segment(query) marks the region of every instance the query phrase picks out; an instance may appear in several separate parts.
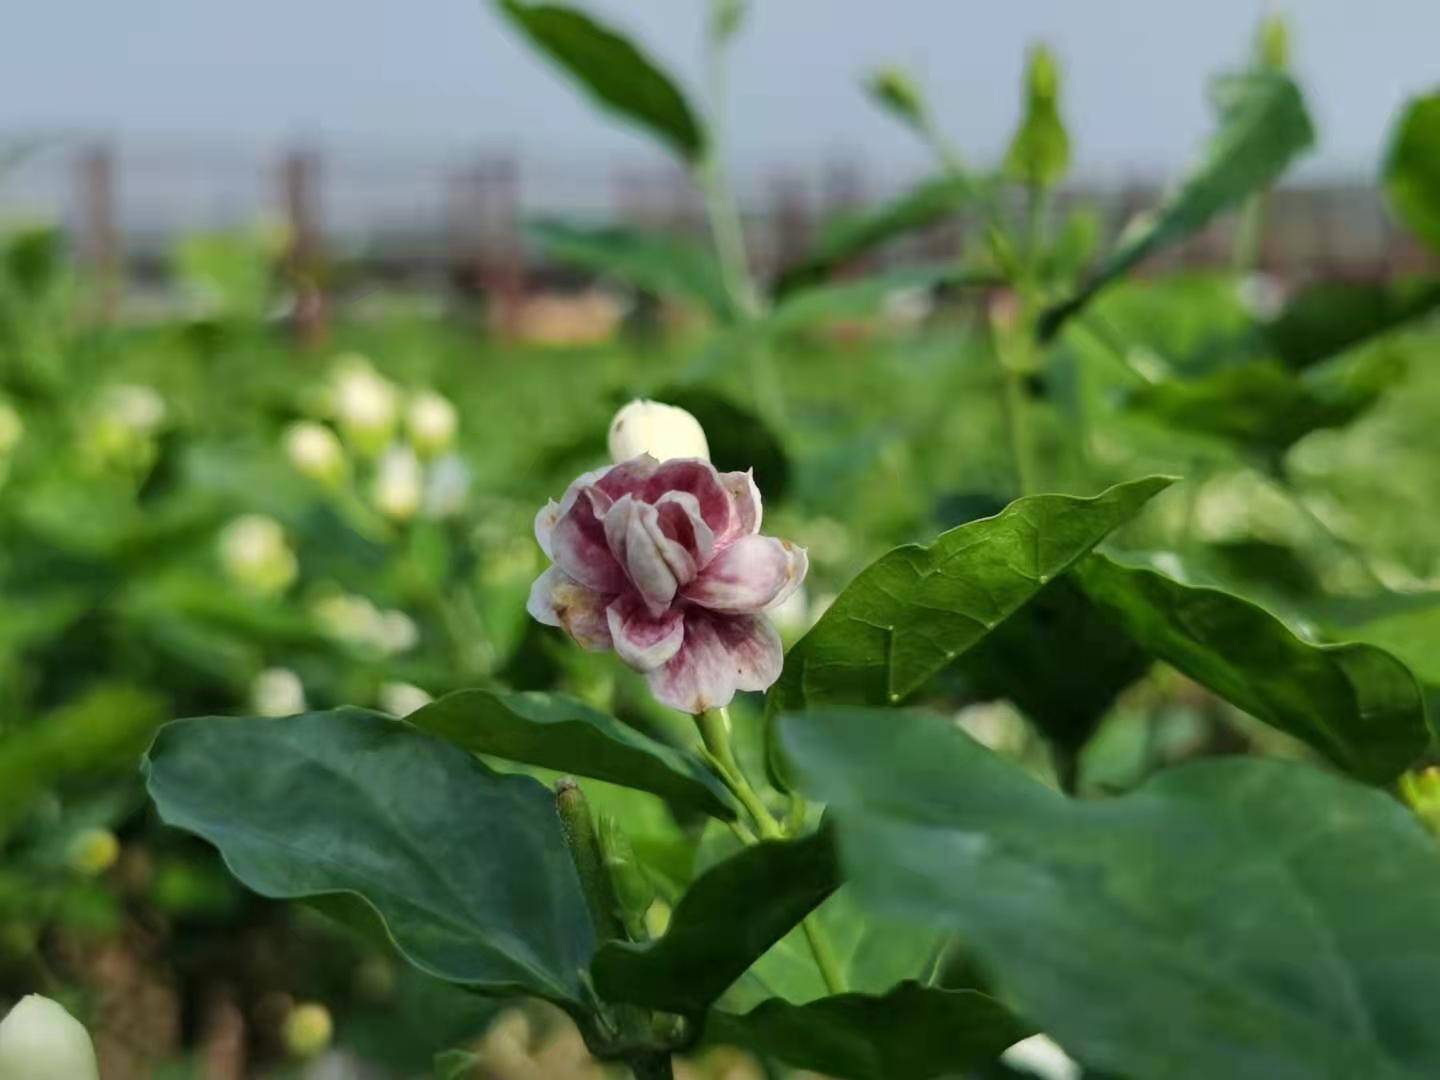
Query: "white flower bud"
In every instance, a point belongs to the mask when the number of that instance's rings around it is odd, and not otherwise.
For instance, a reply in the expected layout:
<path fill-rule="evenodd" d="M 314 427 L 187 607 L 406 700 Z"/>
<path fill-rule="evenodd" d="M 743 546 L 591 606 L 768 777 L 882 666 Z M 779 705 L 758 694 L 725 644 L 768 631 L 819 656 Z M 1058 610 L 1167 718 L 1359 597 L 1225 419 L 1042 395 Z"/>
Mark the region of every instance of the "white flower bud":
<path fill-rule="evenodd" d="M 700 458 L 709 461 L 709 449 L 704 431 L 694 416 L 682 408 L 654 401 L 639 399 L 631 402 L 618 411 L 609 428 L 608 447 L 612 460 L 618 463 L 646 452 L 661 461 L 677 458 Z"/>
<path fill-rule="evenodd" d="M 0 1080 L 98 1080 L 98 1067 L 92 1041 L 84 1026 L 55 1001 L 32 993 L 21 1000 L 0 1023 Z"/>
<path fill-rule="evenodd" d="M 285 433 L 285 451 L 292 465 L 301 474 L 324 484 L 334 484 L 342 478 L 346 470 L 345 452 L 339 439 L 329 427 L 312 421 L 300 421 L 289 426 Z"/>
<path fill-rule="evenodd" d="M 24 433 L 24 424 L 17 410 L 7 402 L 0 400 L 0 457 L 9 454 L 19 443 Z"/>
<path fill-rule="evenodd" d="M 389 682 L 381 685 L 378 694 L 378 702 L 381 710 L 393 716 L 404 717 L 431 703 L 433 697 L 423 689 L 412 684 L 399 682 Z"/>
<path fill-rule="evenodd" d="M 168 409 L 162 396 L 151 387 L 137 384 L 117 384 L 106 388 L 103 398 L 103 406 L 106 416 L 133 433 L 140 435 L 150 435 L 164 423 Z"/>
<path fill-rule="evenodd" d="M 385 453 L 378 463 L 372 491 L 372 500 L 377 509 L 386 516 L 398 521 L 405 521 L 414 516 L 420 508 L 424 493 L 424 478 L 422 465 L 414 451 L 409 446 L 394 446 Z"/>
<path fill-rule="evenodd" d="M 1079 1080 L 1082 1070 L 1054 1040 L 1042 1034 L 1037 1034 L 1014 1044 L 1003 1053 L 1000 1060 L 1007 1065 L 1033 1074 L 1042 1080 Z"/>
<path fill-rule="evenodd" d="M 351 353 L 337 361 L 332 386 L 332 407 L 344 434 L 366 453 L 376 453 L 389 442 L 394 429 L 398 407 L 398 392 L 390 382 L 374 370 L 365 358 Z"/>
<path fill-rule="evenodd" d="M 410 400 L 406 414 L 406 427 L 411 441 L 419 453 L 428 457 L 444 452 L 454 443 L 459 422 L 457 410 L 449 399 L 435 391 L 426 389 L 418 392 Z"/>
<path fill-rule="evenodd" d="M 374 643 L 385 655 L 393 655 L 406 652 L 414 648 L 419 642 L 419 629 L 413 619 L 404 612 L 396 609 L 389 609 L 382 612 L 377 623 Z"/>
<path fill-rule="evenodd" d="M 272 667 L 264 670 L 258 674 L 251 685 L 251 707 L 257 715 L 272 717 L 289 716 L 304 712 L 306 708 L 306 700 L 302 681 L 294 671 L 286 668 Z"/>
<path fill-rule="evenodd" d="M 259 514 L 246 514 L 235 519 L 226 526 L 220 537 L 220 557 L 225 570 L 233 580 L 262 592 L 280 593 L 293 582 L 298 573 L 298 562 L 286 539 L 283 528 L 275 519 Z"/>
<path fill-rule="evenodd" d="M 455 454 L 447 454 L 434 462 L 429 468 L 424 499 L 424 510 L 427 517 L 441 519 L 454 516 L 463 509 L 471 480 L 470 471 L 463 461 Z"/>

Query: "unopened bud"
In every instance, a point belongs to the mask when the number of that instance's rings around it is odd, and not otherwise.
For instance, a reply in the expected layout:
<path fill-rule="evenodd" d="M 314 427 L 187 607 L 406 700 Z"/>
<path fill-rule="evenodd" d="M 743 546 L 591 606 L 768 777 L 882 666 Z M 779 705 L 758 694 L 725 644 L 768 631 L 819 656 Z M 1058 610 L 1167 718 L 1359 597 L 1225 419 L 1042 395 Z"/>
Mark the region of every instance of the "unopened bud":
<path fill-rule="evenodd" d="M 367 455 L 377 453 L 388 444 L 394 431 L 398 406 L 398 394 L 393 384 L 375 371 L 363 356 L 350 354 L 337 361 L 331 389 L 333 412 L 346 438 Z"/>
<path fill-rule="evenodd" d="M 298 574 L 298 562 L 286 539 L 283 527 L 275 519 L 259 514 L 245 514 L 231 521 L 222 531 L 219 542 L 221 561 L 228 575 L 235 581 L 264 593 L 278 593 L 288 587 Z"/>
<path fill-rule="evenodd" d="M 333 1023 L 330 1011 L 321 1003 L 307 1002 L 296 1005 L 286 1017 L 283 1027 L 283 1037 L 287 1050 L 293 1055 L 300 1058 L 313 1057 L 329 1047 L 333 1036 Z"/>
<path fill-rule="evenodd" d="M 292 670 L 280 667 L 272 667 L 261 671 L 252 682 L 250 706 L 257 715 L 269 717 L 279 717 L 295 715 L 306 711 L 306 701 L 303 684 L 299 676 Z"/>
<path fill-rule="evenodd" d="M 92 1041 L 85 1028 L 56 1001 L 32 993 L 21 999 L 0 1023 L 0 1077 L 4 1080 L 98 1080 L 98 1067 Z"/>
<path fill-rule="evenodd" d="M 334 485 L 342 479 L 347 469 L 347 463 L 343 447 L 339 439 L 329 427 L 309 420 L 291 424 L 285 431 L 285 449 L 292 466 L 303 475 L 327 485 Z"/>
<path fill-rule="evenodd" d="M 413 517 L 420 508 L 424 493 L 424 479 L 423 468 L 416 453 L 409 446 L 396 446 L 386 451 L 378 464 L 372 492 L 373 504 L 386 516 L 397 521 L 406 521 Z"/>
<path fill-rule="evenodd" d="M 1401 796 L 1427 827 L 1436 834 L 1440 834 L 1440 766 L 1431 766 L 1408 772 L 1400 776 L 1399 787 Z"/>
<path fill-rule="evenodd" d="M 646 453 L 660 461 L 678 458 L 699 458 L 709 461 L 709 447 L 704 431 L 696 418 L 685 409 L 659 402 L 641 399 L 630 402 L 618 411 L 609 428 L 608 447 L 612 460 L 618 463 Z"/>
<path fill-rule="evenodd" d="M 619 907 L 619 914 L 632 940 L 643 940 L 645 936 L 644 917 L 656 897 L 655 885 L 636 856 L 632 844 L 615 817 L 602 814 L 599 824 L 599 840 L 602 854 Z"/>
<path fill-rule="evenodd" d="M 422 390 L 411 398 L 406 413 L 406 429 L 415 448 L 423 456 L 430 457 L 444 452 L 453 444 L 459 424 L 458 411 L 448 398 L 432 390 Z"/>
<path fill-rule="evenodd" d="M 117 836 L 108 829 L 96 827 L 82 830 L 70 842 L 67 853 L 67 862 L 71 869 L 85 876 L 96 876 L 113 866 L 119 857 L 120 845 Z"/>
<path fill-rule="evenodd" d="M 864 88 L 876 103 L 903 121 L 913 126 L 924 126 L 926 110 L 920 90 L 908 73 L 896 67 L 888 66 L 877 69 L 865 79 Z"/>

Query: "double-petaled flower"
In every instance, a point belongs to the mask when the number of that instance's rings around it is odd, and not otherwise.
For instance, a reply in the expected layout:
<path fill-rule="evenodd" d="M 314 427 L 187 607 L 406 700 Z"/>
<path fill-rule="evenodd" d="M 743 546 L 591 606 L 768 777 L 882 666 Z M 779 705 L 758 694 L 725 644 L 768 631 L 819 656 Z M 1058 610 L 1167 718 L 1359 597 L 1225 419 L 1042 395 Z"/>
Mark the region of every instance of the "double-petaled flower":
<path fill-rule="evenodd" d="M 536 536 L 553 564 L 533 585 L 527 609 L 539 622 L 564 628 L 582 647 L 597 651 L 613 649 L 628 666 L 647 674 L 651 690 L 661 703 L 695 714 L 727 705 L 738 690 L 765 691 L 779 676 L 784 656 L 780 638 L 762 612 L 786 599 L 802 582 L 809 564 L 804 550 L 783 540 L 760 535 L 761 496 L 749 472 L 720 473 L 704 459 L 688 458 L 660 462 L 645 453 L 576 479 L 560 502 L 550 501 L 536 518 Z"/>

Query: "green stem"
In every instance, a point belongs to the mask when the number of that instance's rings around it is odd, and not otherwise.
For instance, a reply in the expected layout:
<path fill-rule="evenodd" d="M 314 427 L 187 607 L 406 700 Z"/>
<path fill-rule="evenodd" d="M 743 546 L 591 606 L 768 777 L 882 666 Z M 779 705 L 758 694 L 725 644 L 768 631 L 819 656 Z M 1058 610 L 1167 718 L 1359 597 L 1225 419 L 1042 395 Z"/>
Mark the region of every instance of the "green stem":
<path fill-rule="evenodd" d="M 557 781 L 554 788 L 556 809 L 561 823 L 563 836 L 572 857 L 596 934 L 602 940 L 629 940 L 619 916 L 619 906 L 598 840 L 588 803 L 578 784 L 572 778 L 564 777 Z"/>
<path fill-rule="evenodd" d="M 832 944 L 827 933 L 814 914 L 803 919 L 801 924 L 814 961 L 823 981 L 831 994 L 841 994 L 847 992 L 847 986 Z"/>

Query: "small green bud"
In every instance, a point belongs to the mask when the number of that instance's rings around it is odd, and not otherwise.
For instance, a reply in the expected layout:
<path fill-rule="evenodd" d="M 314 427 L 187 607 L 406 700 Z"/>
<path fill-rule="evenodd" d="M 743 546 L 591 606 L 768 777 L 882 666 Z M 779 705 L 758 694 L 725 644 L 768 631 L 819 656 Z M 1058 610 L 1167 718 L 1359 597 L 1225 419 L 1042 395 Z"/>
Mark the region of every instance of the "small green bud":
<path fill-rule="evenodd" d="M 909 125 L 919 128 L 925 126 L 927 111 L 920 89 L 909 74 L 898 67 L 887 66 L 875 70 L 867 76 L 863 84 L 866 91 L 879 106 Z"/>
<path fill-rule="evenodd" d="M 1068 171 L 1070 159 L 1069 137 L 1059 113 L 1059 68 L 1052 52 L 1042 44 L 1031 48 L 1024 82 L 1025 112 L 1008 152 L 1005 165 L 1007 175 L 1033 188 L 1041 189 L 1054 187 Z"/>
<path fill-rule="evenodd" d="M 656 897 L 656 890 L 653 882 L 636 856 L 632 844 L 617 820 L 611 815 L 602 815 L 599 822 L 599 839 L 603 858 L 611 880 L 619 907 L 619 914 L 632 940 L 643 940 L 646 936 L 644 917 Z"/>
<path fill-rule="evenodd" d="M 1399 783 L 1400 794 L 1404 800 L 1431 831 L 1440 836 L 1440 766 L 1432 766 L 1410 771 L 1401 776 Z"/>
<path fill-rule="evenodd" d="M 1256 60 L 1261 67 L 1280 71 L 1288 70 L 1290 61 L 1289 27 L 1285 19 L 1277 14 L 1272 14 L 1262 20 L 1256 33 L 1255 46 Z"/>
<path fill-rule="evenodd" d="M 307 1002 L 296 1005 L 285 1018 L 283 1029 L 284 1042 L 288 1051 L 297 1058 L 313 1057 L 329 1047 L 333 1036 L 333 1022 L 330 1012 L 322 1003 Z"/>
<path fill-rule="evenodd" d="M 721 44 L 732 38 L 742 27 L 749 8 L 744 0 L 713 0 L 711 11 L 710 32 L 713 39 Z"/>
<path fill-rule="evenodd" d="M 597 936 L 602 940 L 620 940 L 627 936 L 618 914 L 619 905 L 597 836 L 588 802 L 577 782 L 569 777 L 562 777 L 554 786 L 556 811 L 559 817 L 563 836 L 572 858 Z"/>
<path fill-rule="evenodd" d="M 112 867 L 119 857 L 120 845 L 116 835 L 108 829 L 96 827 L 82 830 L 70 842 L 67 853 L 67 862 L 71 869 L 80 874 L 90 877 L 97 876 Z"/>

